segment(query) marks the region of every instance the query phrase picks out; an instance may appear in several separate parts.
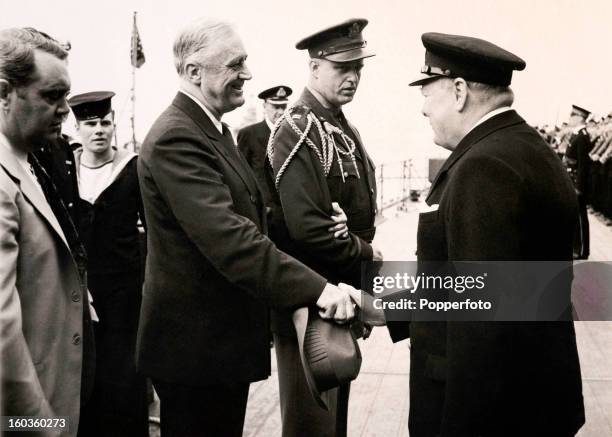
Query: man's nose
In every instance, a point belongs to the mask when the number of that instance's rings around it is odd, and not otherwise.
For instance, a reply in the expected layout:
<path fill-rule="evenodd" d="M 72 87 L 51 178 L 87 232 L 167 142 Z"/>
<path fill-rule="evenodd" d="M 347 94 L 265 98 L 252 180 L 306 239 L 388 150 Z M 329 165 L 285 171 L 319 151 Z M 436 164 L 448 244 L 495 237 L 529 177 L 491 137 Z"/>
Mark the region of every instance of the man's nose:
<path fill-rule="evenodd" d="M 63 98 L 58 107 L 58 113 L 63 117 L 67 116 L 70 111 L 70 109 L 66 98 Z"/>
<path fill-rule="evenodd" d="M 252 75 L 248 67 L 245 62 L 244 67 L 239 75 L 240 78 L 244 80 L 248 80 L 252 79 Z"/>

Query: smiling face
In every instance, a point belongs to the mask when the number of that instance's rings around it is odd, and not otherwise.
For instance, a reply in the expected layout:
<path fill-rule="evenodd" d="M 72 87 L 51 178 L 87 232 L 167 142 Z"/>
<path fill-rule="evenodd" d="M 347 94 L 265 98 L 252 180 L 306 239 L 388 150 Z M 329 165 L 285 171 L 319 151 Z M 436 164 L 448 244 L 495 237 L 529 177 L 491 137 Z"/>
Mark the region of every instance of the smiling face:
<path fill-rule="evenodd" d="M 247 54 L 241 40 L 235 32 L 231 32 L 227 37 L 220 41 L 202 68 L 202 79 L 200 87 L 203 96 L 207 104 L 211 106 L 211 109 L 219 115 L 229 112 L 244 104 L 243 87 L 245 81 L 251 79 L 251 74 L 246 65 Z"/>
<path fill-rule="evenodd" d="M 66 62 L 49 53 L 39 50 L 35 50 L 35 70 L 32 82 L 28 85 L 21 87 L 16 87 L 11 90 L 7 116 L 11 137 L 18 143 L 30 151 L 43 143 L 57 140 L 61 132 L 61 126 L 70 110 L 65 99 L 70 89 L 70 81 L 66 66 Z"/>
<path fill-rule="evenodd" d="M 347 103 L 352 101 L 356 92 L 360 80 L 363 63 L 362 59 L 346 62 L 335 62 L 323 59 L 313 59 L 311 62 L 311 73 L 315 80 L 313 82 L 316 89 L 331 106 L 338 108 Z"/>
<path fill-rule="evenodd" d="M 82 145 L 87 152 L 101 156 L 105 155 L 110 151 L 112 138 L 114 130 L 113 113 L 111 112 L 103 118 L 97 118 L 86 120 L 78 121 L 77 126 L 77 132 L 80 137 Z"/>

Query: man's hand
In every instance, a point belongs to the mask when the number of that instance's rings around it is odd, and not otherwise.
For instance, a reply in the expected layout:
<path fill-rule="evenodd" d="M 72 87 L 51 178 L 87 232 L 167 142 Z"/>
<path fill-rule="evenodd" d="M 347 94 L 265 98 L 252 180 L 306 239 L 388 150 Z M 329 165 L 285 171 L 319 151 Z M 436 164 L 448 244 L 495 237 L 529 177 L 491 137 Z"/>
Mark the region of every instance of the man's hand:
<path fill-rule="evenodd" d="M 351 320 L 355 315 L 353 302 L 348 292 L 332 284 L 327 283 L 316 304 L 320 308 L 319 315 L 324 319 L 332 319 L 336 322 L 341 324 Z"/>
<path fill-rule="evenodd" d="M 376 309 L 373 302 L 374 300 L 372 296 L 347 284 L 341 283 L 339 285 L 340 289 L 348 292 L 352 299 L 360 308 L 362 313 L 361 316 L 361 320 L 366 324 L 373 326 L 381 326 L 386 325 L 386 321 L 383 309 Z"/>
<path fill-rule="evenodd" d="M 378 247 L 373 244 L 371 244 L 371 245 L 373 252 L 373 257 L 372 261 L 383 261 L 383 255 L 381 251 Z"/>
<path fill-rule="evenodd" d="M 348 237 L 347 217 L 346 215 L 337 202 L 332 202 L 333 214 L 331 218 L 336 224 L 328 229 L 329 231 L 334 233 L 334 238 L 341 239 L 349 238 Z"/>

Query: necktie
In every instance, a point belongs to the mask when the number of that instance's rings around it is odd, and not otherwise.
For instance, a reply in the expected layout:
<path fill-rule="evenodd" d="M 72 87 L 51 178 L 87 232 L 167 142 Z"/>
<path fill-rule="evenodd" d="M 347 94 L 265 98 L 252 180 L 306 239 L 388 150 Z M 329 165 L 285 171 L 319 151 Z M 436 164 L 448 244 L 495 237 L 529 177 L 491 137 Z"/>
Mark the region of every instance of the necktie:
<path fill-rule="evenodd" d="M 77 263 L 82 279 L 85 275 L 86 265 L 86 257 L 85 250 L 80 240 L 75 226 L 71 218 L 52 181 L 38 160 L 33 154 L 28 154 L 28 160 L 32 173 L 36 178 L 43 193 L 62 229 L 74 258 Z"/>
<path fill-rule="evenodd" d="M 43 193 L 63 231 L 76 264 L 83 284 L 86 284 L 86 267 L 87 261 L 85 249 L 81 242 L 73 222 L 50 177 L 34 155 L 28 154 L 28 161 L 33 173 L 38 181 Z M 85 288 L 82 293 L 83 305 L 83 358 L 81 392 L 81 405 L 85 403 L 90 396 L 93 385 L 93 374 L 95 367 L 95 347 L 93 330 L 89 305 L 89 297 Z"/>

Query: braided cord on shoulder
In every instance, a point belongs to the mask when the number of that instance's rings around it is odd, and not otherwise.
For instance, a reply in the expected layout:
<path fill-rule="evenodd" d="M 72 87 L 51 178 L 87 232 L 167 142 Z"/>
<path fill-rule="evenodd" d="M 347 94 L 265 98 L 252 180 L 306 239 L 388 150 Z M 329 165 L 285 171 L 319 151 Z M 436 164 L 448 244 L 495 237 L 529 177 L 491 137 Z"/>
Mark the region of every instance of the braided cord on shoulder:
<path fill-rule="evenodd" d="M 313 150 L 322 166 L 326 177 L 329 173 L 333 160 L 333 146 L 324 131 L 320 121 L 310 112 L 306 115 L 307 123 L 303 131 L 297 126 L 292 117 L 294 106 L 286 110 L 281 118 L 276 122 L 270 135 L 267 147 L 267 156 L 270 163 L 272 163 L 274 154 L 274 140 L 283 121 L 285 121 L 297 135 L 300 138 L 286 159 L 279 170 L 275 179 L 275 187 L 278 190 L 282 178 L 291 162 L 303 144 L 305 143 Z M 321 150 L 308 136 L 314 123 L 317 129 L 321 142 Z"/>

